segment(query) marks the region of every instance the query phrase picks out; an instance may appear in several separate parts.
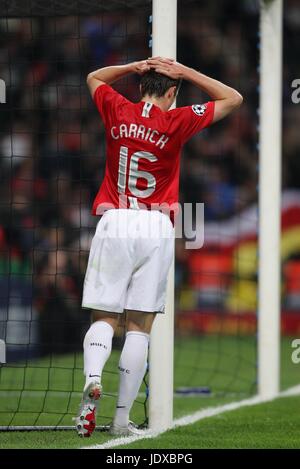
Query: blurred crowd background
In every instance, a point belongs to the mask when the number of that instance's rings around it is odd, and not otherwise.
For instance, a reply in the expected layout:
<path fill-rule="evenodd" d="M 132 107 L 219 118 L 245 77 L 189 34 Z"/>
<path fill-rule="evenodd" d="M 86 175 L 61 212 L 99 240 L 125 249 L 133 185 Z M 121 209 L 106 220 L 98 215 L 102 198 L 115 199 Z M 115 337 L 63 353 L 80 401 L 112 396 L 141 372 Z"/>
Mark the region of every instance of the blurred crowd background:
<path fill-rule="evenodd" d="M 54 349 L 61 352 L 81 346 L 81 334 L 89 320 L 87 312 L 81 309 L 82 284 L 91 240 L 97 220 L 90 213 L 92 202 L 102 180 L 105 162 L 104 130 L 87 90 L 84 77 L 93 69 L 143 58 L 150 55 L 149 42 L 151 28 L 147 10 L 126 9 L 122 12 L 107 12 L 100 15 L 47 18 L 0 19 L 0 76 L 7 84 L 7 103 L 0 106 L 0 337 L 6 337 L 8 342 L 22 344 L 41 342 L 45 353 Z M 178 60 L 238 89 L 244 97 L 243 107 L 227 119 L 202 133 L 187 144 L 182 157 L 180 194 L 181 202 L 204 202 L 208 236 L 203 250 L 186 251 L 183 240 L 176 240 L 176 302 L 178 310 L 228 314 L 256 313 L 256 222 L 258 146 L 258 25 L 259 15 L 258 0 L 223 0 L 191 3 L 185 8 L 179 0 L 178 31 Z M 298 60 L 300 49 L 300 3 L 296 0 L 286 0 L 284 8 L 283 143 L 283 189 L 292 197 L 297 210 L 300 185 L 300 158 L 299 107 L 291 102 L 291 82 L 299 73 Z M 300 250 L 299 241 L 294 240 L 293 249 L 287 249 L 284 260 L 293 263 L 291 297 L 283 296 L 284 305 L 295 310 L 299 307 L 300 288 L 295 278 Z M 177 106 L 203 102 L 209 99 L 188 83 L 183 84 Z M 138 77 L 132 76 L 117 84 L 118 90 L 133 100 L 138 100 Z M 233 226 L 234 236 L 228 240 L 221 239 L 222 228 L 229 230 Z M 242 240 L 243 220 L 250 223 Z M 294 219 L 293 230 L 300 224 L 297 213 Z"/>

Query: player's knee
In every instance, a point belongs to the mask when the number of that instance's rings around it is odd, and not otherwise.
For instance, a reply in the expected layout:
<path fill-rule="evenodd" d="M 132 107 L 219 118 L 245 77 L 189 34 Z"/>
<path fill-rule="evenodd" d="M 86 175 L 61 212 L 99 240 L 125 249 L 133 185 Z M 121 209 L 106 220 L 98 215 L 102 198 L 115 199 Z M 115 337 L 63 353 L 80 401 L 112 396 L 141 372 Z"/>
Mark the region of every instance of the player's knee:
<path fill-rule="evenodd" d="M 154 318 L 155 318 L 155 314 L 153 313 L 136 312 L 130 311 L 129 313 L 128 311 L 128 316 L 127 331 L 132 331 L 143 332 L 149 334 L 151 331 L 152 326 Z"/>
<path fill-rule="evenodd" d="M 145 332 L 145 326 L 143 322 L 141 322 L 133 321 L 129 320 L 127 326 L 127 331 L 134 331 L 141 332 Z"/>
<path fill-rule="evenodd" d="M 119 315 L 116 313 L 110 313 L 102 311 L 93 310 L 92 313 L 92 323 L 96 322 L 97 321 L 102 321 L 106 322 L 111 325 L 111 326 L 114 330 L 117 328 L 119 321 Z"/>

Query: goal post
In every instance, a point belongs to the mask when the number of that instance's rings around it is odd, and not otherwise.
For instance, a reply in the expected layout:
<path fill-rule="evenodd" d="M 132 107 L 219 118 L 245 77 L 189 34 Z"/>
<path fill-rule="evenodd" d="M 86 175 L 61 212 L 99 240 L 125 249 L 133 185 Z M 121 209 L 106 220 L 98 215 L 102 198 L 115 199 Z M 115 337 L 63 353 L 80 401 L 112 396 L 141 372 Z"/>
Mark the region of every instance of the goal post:
<path fill-rule="evenodd" d="M 164 315 L 157 315 L 153 325 L 150 341 L 149 396 L 149 426 L 151 430 L 166 429 L 172 425 L 173 417 L 173 368 L 174 360 L 173 356 L 174 342 L 174 260 L 169 273 L 167 292 L 166 310 Z M 177 0 L 153 0 L 152 5 L 152 52 L 153 56 L 163 56 L 176 59 L 177 31 Z"/>
<path fill-rule="evenodd" d="M 268 398 L 277 395 L 279 391 L 280 371 L 280 227 L 281 162 L 282 103 L 282 0 L 262 0 L 260 12 L 260 93 L 259 172 L 259 254 L 258 267 L 259 271 L 258 326 L 258 391 L 261 396 Z"/>

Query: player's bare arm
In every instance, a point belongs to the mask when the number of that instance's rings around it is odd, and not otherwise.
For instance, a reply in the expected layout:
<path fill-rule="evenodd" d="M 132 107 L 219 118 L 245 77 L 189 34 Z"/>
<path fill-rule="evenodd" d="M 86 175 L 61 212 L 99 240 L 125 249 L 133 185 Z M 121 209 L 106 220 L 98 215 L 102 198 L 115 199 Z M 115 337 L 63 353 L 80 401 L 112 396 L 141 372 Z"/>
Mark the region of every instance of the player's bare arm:
<path fill-rule="evenodd" d="M 149 65 L 148 65 L 146 60 L 142 60 L 123 65 L 111 66 L 105 67 L 92 72 L 88 74 L 87 79 L 87 84 L 89 88 L 90 92 L 93 97 L 96 89 L 100 86 L 104 84 L 111 84 L 124 77 L 130 74 L 135 73 L 141 75 L 151 69 Z"/>
<path fill-rule="evenodd" d="M 240 93 L 234 89 L 226 85 L 219 81 L 209 77 L 195 70 L 177 62 L 175 60 L 158 57 L 153 57 L 147 60 L 148 65 L 157 72 L 168 76 L 175 79 L 184 79 L 190 82 L 207 94 L 215 101 L 215 108 L 213 122 L 215 122 L 223 118 L 237 108 L 242 104 L 243 99 Z"/>

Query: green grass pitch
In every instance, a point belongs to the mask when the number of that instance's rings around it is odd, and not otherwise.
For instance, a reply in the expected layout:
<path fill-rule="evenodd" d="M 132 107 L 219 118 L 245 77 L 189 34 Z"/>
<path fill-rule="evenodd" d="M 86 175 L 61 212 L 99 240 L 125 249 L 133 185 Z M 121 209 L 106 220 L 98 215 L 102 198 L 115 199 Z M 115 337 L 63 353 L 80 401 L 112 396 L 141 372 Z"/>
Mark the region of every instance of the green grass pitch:
<path fill-rule="evenodd" d="M 183 338 L 175 342 L 175 389 L 182 386 L 210 386 L 211 396 L 184 397 L 174 396 L 174 416 L 179 417 L 203 408 L 215 406 L 247 397 L 256 392 L 256 347 L 254 337 L 235 337 L 215 335 L 195 338 Z M 54 356 L 32 361 L 26 364 L 20 363 L 3 367 L 0 372 L 0 425 L 72 425 L 72 417 L 76 414 L 83 384 L 81 353 L 67 356 Z M 154 440 L 142 440 L 129 448 L 198 448 L 295 447 L 299 441 L 299 430 L 296 424 L 296 409 L 299 408 L 300 397 L 280 398 L 273 402 L 242 409 L 204 420 L 188 427 L 178 428 L 164 434 Z M 75 431 L 45 432 L 0 432 L 0 448 L 74 448 L 104 442 L 112 438 L 105 432 L 96 432 L 91 439 L 79 439 Z M 103 382 L 105 394 L 101 402 L 97 424 L 106 425 L 111 421 L 115 404 L 118 381 L 117 366 L 119 353 L 115 351 L 111 357 L 107 371 L 103 376 Z M 291 362 L 291 338 L 283 338 L 281 350 L 281 384 L 283 389 L 299 383 L 299 366 Z M 135 421 L 142 422 L 144 418 L 144 389 L 134 407 L 132 416 Z"/>
<path fill-rule="evenodd" d="M 300 449 L 300 434 L 299 419 L 300 397 L 284 397 L 271 402 L 243 408 L 208 418 L 191 425 L 171 430 L 154 439 L 146 439 L 121 447 L 128 449 L 171 449 L 175 448 L 184 449 L 254 449 Z"/>

